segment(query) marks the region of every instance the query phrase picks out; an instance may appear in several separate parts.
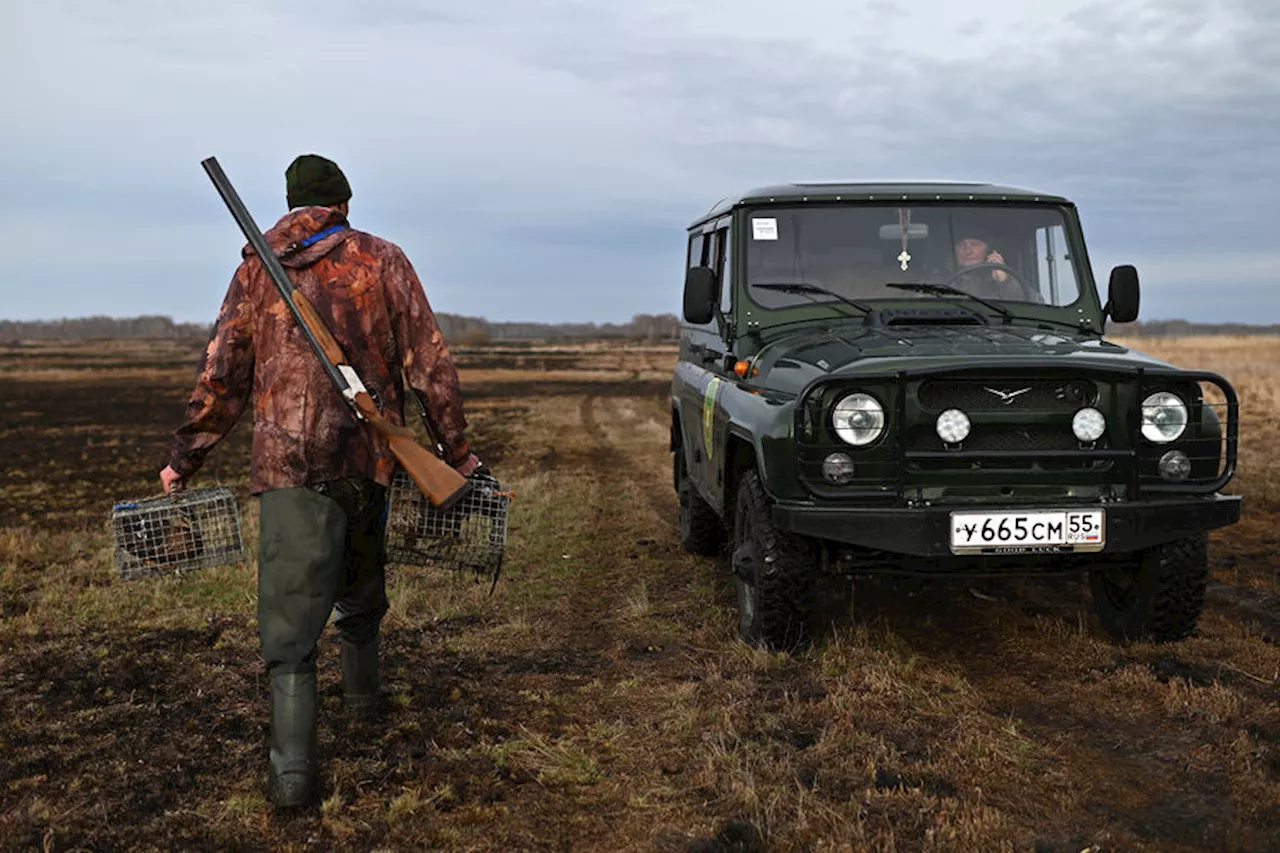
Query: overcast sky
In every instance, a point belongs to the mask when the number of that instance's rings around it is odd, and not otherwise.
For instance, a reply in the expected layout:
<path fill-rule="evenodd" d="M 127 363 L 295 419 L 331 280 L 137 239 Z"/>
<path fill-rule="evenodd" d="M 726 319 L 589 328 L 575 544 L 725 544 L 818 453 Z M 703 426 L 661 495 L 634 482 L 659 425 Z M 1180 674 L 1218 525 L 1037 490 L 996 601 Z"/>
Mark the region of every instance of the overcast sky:
<path fill-rule="evenodd" d="M 400 243 L 415 264 L 435 310 L 505 320 L 626 322 L 634 313 L 679 313 L 685 226 L 718 199 L 750 186 L 796 179 L 913 177 L 991 180 L 1064 194 L 1078 202 L 1100 282 L 1114 263 L 1135 263 L 1143 280 L 1142 318 L 1280 323 L 1280 3 L 1275 0 L 1041 0 L 915 0 L 909 3 L 847 0 L 642 0 L 492 0 L 470 3 L 403 0 L 181 3 L 135 0 L 1 0 L 0 5 L 0 229 L 5 265 L 0 277 L 0 320 L 165 313 L 180 321 L 212 321 L 245 241 L 198 163 L 215 154 L 264 230 L 285 211 L 283 170 L 296 154 L 315 151 L 338 161 L 354 187 L 352 224 Z"/>

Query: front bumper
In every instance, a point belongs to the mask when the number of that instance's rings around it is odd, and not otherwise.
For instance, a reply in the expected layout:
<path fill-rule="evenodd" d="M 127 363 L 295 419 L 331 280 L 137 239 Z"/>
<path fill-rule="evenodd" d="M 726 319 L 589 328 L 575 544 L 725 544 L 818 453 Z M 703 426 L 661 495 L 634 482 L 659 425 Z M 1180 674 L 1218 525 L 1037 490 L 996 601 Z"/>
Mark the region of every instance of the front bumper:
<path fill-rule="evenodd" d="M 810 537 L 898 555 L 921 557 L 955 557 L 950 548 L 950 524 L 952 511 L 1009 511 L 1066 508 L 1057 505 L 1041 507 L 985 505 L 902 507 L 870 507 L 818 506 L 810 504 L 780 503 L 774 505 L 771 516 L 775 527 Z M 1180 539 L 1195 533 L 1232 525 L 1240 519 L 1241 496 L 1216 494 L 1204 497 L 1159 499 L 1071 506 L 1071 509 L 1103 509 L 1106 533 L 1103 554 L 1137 551 Z"/>

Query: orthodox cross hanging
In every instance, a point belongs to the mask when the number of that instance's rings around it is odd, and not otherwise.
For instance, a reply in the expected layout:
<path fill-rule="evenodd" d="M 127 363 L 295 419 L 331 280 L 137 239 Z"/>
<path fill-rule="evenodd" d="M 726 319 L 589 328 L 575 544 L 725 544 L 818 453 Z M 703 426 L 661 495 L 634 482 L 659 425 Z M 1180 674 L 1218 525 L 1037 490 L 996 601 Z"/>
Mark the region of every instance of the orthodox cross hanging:
<path fill-rule="evenodd" d="M 903 271 L 906 271 L 911 257 L 907 250 L 908 240 L 908 233 L 910 221 L 910 210 L 906 211 L 899 209 L 898 213 L 899 217 L 899 221 L 902 237 L 902 251 L 897 257 Z"/>

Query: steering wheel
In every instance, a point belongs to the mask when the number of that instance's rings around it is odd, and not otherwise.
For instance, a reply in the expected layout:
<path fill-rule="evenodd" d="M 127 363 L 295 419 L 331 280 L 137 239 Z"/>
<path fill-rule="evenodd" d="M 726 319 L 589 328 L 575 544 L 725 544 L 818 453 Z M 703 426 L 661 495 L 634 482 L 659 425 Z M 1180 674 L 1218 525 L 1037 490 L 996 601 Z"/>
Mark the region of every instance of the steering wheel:
<path fill-rule="evenodd" d="M 957 279 L 979 269 L 987 269 L 1000 270 L 1008 273 L 1020 286 L 1026 296 L 1042 303 L 1043 301 L 1039 294 L 1022 279 L 1017 271 L 1006 264 L 994 262 L 982 262 L 963 268 L 952 275 L 946 280 L 945 285 L 950 285 Z"/>

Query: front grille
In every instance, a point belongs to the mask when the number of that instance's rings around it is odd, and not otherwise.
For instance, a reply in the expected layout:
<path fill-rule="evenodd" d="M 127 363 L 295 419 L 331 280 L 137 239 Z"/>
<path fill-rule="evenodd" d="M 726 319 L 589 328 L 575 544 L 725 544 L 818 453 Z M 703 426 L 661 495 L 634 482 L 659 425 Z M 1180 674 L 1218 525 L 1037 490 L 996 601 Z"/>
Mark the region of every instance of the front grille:
<path fill-rule="evenodd" d="M 1074 450 L 1079 449 L 1079 442 L 1071 432 L 1069 425 L 1025 425 L 975 424 L 970 435 L 962 443 L 962 450 L 990 452 Z M 907 450 L 915 451 L 942 451 L 947 449 L 932 426 L 916 426 L 908 432 Z"/>
<path fill-rule="evenodd" d="M 1017 425 L 999 424 L 975 424 L 971 433 L 961 444 L 959 451 L 985 453 L 1078 451 L 1082 448 L 1066 423 Z M 1068 458 L 1037 459 L 1033 458 L 993 459 L 979 464 L 962 458 L 944 459 L 915 462 L 913 468 L 920 471 L 951 471 L 981 468 L 988 470 L 1021 471 L 1042 470 L 1046 471 L 1101 470 L 1110 469 L 1110 463 Z M 947 449 L 932 427 L 916 426 L 907 431 L 907 450 L 918 452 L 943 452 Z M 1095 449 L 1106 449 L 1106 441 L 1101 441 Z"/>
<path fill-rule="evenodd" d="M 918 390 L 918 401 L 926 411 L 936 413 L 951 408 L 957 408 L 968 413 L 1003 412 L 1068 413 L 1097 402 L 1098 392 L 1093 382 L 1081 379 L 1053 380 L 1040 379 L 1032 380 L 1005 379 L 997 380 L 964 380 L 930 379 L 921 383 Z"/>
<path fill-rule="evenodd" d="M 1216 373 L 1117 369 L 1082 375 L 1067 365 L 1027 366 L 1035 378 L 1010 378 L 1017 370 L 1007 365 L 960 370 L 950 377 L 930 368 L 901 370 L 895 375 L 833 377 L 800 396 L 794 432 L 799 478 L 809 492 L 820 498 L 914 500 L 931 491 L 947 495 L 1015 495 L 1024 487 L 1039 495 L 1060 492 L 1075 495 L 1076 487 L 1122 493 L 1132 500 L 1155 493 L 1212 494 L 1233 478 L 1238 458 L 1239 402 L 1232 385 Z M 1186 435 L 1174 444 L 1193 460 L 1192 476 L 1182 481 L 1168 481 L 1155 468 L 1166 447 L 1147 447 L 1141 439 L 1139 404 L 1150 392 L 1172 388 L 1191 403 L 1191 424 Z M 868 447 L 852 449 L 841 442 L 830 427 L 830 407 L 853 389 L 874 394 L 884 404 L 885 434 Z M 1107 432 L 1094 446 L 1082 447 L 1072 432 L 1073 413 L 1090 404 L 1107 415 Z M 972 431 L 957 449 L 944 446 L 934 427 L 939 412 L 956 407 L 970 415 Z M 847 453 L 855 459 L 854 481 L 837 486 L 823 480 L 822 461 L 834 452 Z M 1196 385 L 1213 385 L 1212 395 Z"/>

